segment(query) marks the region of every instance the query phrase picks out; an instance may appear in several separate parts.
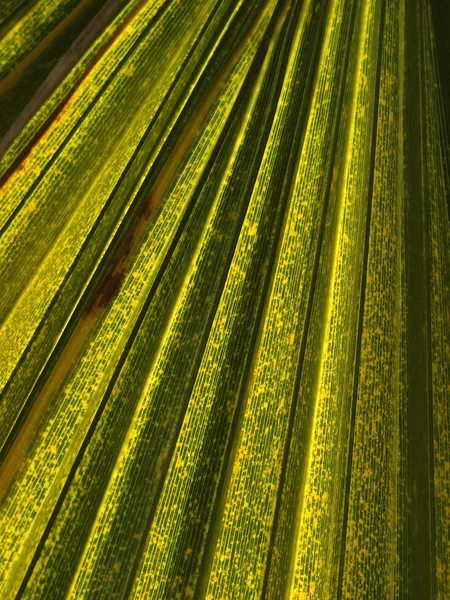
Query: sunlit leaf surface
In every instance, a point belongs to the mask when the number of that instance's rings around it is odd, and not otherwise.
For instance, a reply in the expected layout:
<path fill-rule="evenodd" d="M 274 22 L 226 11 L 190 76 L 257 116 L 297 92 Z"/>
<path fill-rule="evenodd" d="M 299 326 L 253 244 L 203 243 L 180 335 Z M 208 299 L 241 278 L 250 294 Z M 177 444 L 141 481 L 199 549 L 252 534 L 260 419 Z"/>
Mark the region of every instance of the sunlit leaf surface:
<path fill-rule="evenodd" d="M 6 0 L 0 11 L 0 599 L 298 600 L 359 599 L 450 599 L 450 307 L 448 89 L 441 74 L 430 0 Z"/>

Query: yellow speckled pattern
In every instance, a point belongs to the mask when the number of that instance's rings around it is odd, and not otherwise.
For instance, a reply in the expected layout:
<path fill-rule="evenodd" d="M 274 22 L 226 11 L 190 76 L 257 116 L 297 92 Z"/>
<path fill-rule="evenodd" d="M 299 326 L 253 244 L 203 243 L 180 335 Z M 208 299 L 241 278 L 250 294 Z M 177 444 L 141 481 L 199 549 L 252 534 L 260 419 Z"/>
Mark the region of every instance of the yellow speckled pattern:
<path fill-rule="evenodd" d="M 430 0 L 127 0 L 118 5 L 91 44 L 5 147 L 0 162 L 0 600 L 23 600 L 446 600 L 450 598 L 450 264 L 448 194 L 449 159 Z M 0 95 L 24 76 L 24 64 L 39 64 L 39 53 L 71 18 L 81 19 L 89 0 L 25 0 L 0 6 Z"/>

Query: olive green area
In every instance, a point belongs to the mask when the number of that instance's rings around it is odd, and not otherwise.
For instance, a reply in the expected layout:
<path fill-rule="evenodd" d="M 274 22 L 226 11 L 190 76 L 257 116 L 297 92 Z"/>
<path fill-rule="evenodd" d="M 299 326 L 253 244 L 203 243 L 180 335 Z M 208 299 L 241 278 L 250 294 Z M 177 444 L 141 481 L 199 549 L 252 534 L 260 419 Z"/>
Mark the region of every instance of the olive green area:
<path fill-rule="evenodd" d="M 450 597 L 450 251 L 448 199 L 450 188 L 448 33 L 450 8 L 433 0 L 25 0 L 0 6 L 0 575 L 0 598 L 15 600 L 446 600 Z"/>
<path fill-rule="evenodd" d="M 450 4 L 442 2 L 438 0 L 432 0 L 431 4 L 433 19 L 433 25 L 436 47 L 436 58 L 439 75 L 439 80 L 441 91 L 441 108 L 443 115 L 444 126 L 442 128 L 442 139 L 441 143 L 446 163 L 446 189 L 448 210 L 450 216 L 450 67 L 450 37 L 449 33 L 450 21 Z"/>

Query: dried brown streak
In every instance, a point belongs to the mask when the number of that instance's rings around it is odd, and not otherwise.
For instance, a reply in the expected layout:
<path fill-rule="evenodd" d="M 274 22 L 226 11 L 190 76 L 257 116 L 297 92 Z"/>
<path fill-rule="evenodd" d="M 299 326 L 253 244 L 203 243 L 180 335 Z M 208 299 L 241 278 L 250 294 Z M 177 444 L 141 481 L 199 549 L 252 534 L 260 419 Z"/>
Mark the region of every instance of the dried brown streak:
<path fill-rule="evenodd" d="M 102 282 L 99 288 L 95 298 L 94 306 L 98 308 L 105 308 L 118 293 L 120 289 L 122 282 L 124 278 L 124 274 L 120 272 L 115 272 L 108 274 Z"/>
<path fill-rule="evenodd" d="M 158 480 L 164 475 L 165 475 L 168 469 L 169 463 L 169 459 L 171 455 L 170 450 L 170 444 L 163 448 L 156 461 L 155 470 L 155 475 Z"/>
<path fill-rule="evenodd" d="M 86 312 L 96 311 L 98 309 L 105 309 L 118 294 L 125 277 L 127 268 L 131 263 L 134 256 L 134 252 L 139 245 L 148 229 L 148 226 L 156 208 L 155 194 L 151 190 L 146 198 L 138 216 L 124 240 L 119 247 L 114 258 L 113 262 L 101 281 L 91 302 L 87 308 Z"/>

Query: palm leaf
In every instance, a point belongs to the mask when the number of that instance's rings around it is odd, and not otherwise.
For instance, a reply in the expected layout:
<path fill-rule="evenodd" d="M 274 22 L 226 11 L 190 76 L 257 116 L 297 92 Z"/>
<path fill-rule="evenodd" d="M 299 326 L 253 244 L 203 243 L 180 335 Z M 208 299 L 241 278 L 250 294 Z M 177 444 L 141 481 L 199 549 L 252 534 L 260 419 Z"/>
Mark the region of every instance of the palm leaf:
<path fill-rule="evenodd" d="M 0 596 L 7 598 L 180 598 L 219 599 L 446 598 L 450 596 L 450 259 L 447 203 L 449 188 L 447 106 L 430 3 L 426 0 L 161 0 L 33 2 L 6 3 L 0 14 L 0 105 L 6 107 L 0 146 L 0 278 Z"/>

